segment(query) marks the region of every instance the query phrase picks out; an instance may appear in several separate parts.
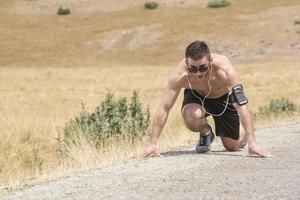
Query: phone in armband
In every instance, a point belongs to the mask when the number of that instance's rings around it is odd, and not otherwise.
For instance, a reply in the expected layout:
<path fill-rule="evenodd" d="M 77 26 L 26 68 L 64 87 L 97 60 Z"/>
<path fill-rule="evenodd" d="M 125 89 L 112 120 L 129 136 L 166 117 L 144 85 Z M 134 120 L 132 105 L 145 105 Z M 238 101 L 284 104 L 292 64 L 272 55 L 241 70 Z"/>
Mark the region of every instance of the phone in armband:
<path fill-rule="evenodd" d="M 248 103 L 248 101 L 246 97 L 244 92 L 243 87 L 240 83 L 239 85 L 234 86 L 232 89 L 232 93 L 234 98 L 234 102 L 240 104 L 238 105 L 243 105 Z"/>

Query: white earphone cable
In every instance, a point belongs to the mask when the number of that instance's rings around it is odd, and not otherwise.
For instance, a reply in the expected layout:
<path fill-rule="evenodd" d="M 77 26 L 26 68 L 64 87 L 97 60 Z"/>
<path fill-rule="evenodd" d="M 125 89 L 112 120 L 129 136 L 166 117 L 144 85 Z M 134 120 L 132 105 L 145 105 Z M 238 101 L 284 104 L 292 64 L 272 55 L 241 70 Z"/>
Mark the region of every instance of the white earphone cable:
<path fill-rule="evenodd" d="M 205 100 L 210 94 L 211 92 L 211 88 L 210 81 L 212 73 L 212 66 L 211 64 L 211 68 L 210 75 L 208 81 L 209 92 L 208 93 L 203 99 L 203 100 L 196 95 L 193 90 L 189 79 L 189 71 L 187 74 L 188 83 L 191 91 L 194 96 L 199 99 L 201 103 L 205 113 L 209 114 L 210 115 L 215 116 L 217 117 L 223 115 L 226 110 L 228 106 L 229 102 L 229 97 L 232 92 L 230 91 L 227 96 L 227 99 L 226 104 L 224 109 L 221 113 L 217 114 L 214 114 L 207 111 L 206 110 L 204 106 Z"/>

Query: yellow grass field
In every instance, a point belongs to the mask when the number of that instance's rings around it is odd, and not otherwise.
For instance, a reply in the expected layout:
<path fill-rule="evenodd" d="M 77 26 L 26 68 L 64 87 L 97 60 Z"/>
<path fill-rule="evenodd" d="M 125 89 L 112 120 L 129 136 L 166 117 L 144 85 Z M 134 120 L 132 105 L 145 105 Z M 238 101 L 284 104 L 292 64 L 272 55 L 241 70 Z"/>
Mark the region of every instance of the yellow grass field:
<path fill-rule="evenodd" d="M 107 11 L 98 3 L 96 8 L 85 11 L 80 4 L 74 3 L 74 12 L 69 16 L 60 17 L 56 15 L 56 4 L 43 0 L 32 1 L 18 0 L 6 1 L 0 0 L 0 39 L 1 43 L 0 62 L 0 191 L 15 189 L 26 185 L 63 176 L 80 171 L 104 166 L 118 162 L 124 162 L 141 153 L 147 143 L 147 139 L 135 146 L 123 144 L 108 152 L 99 151 L 87 145 L 82 149 L 74 149 L 71 160 L 64 160 L 59 157 L 56 140 L 65 123 L 77 115 L 81 110 L 81 102 L 85 103 L 89 111 L 93 110 L 104 98 L 109 89 L 116 97 L 125 96 L 129 97 L 134 89 L 138 89 L 143 106 L 150 105 L 152 117 L 157 108 L 169 74 L 183 56 L 185 45 L 196 39 L 208 40 L 214 52 L 228 54 L 240 75 L 246 91 L 252 112 L 257 112 L 259 107 L 268 104 L 272 99 L 287 98 L 300 106 L 300 25 L 294 25 L 300 6 L 299 0 L 289 0 L 264 1 L 256 0 L 232 1 L 232 6 L 222 10 L 212 10 L 205 7 L 208 1 L 201 1 L 199 5 L 193 1 L 188 1 L 185 6 L 174 0 L 174 5 L 161 4 L 161 9 L 146 12 L 143 8 L 143 1 L 137 1 L 131 6 L 130 1 L 110 1 L 120 4 L 120 10 L 114 10 L 117 6 L 104 1 L 103 6 L 113 10 Z M 181 94 L 172 110 L 159 142 L 162 152 L 183 145 L 196 143 L 198 135 L 187 130 L 184 126 L 180 113 L 182 98 Z M 262 119 L 256 122 L 256 127 L 268 125 L 295 122 L 300 122 L 299 113 L 293 116 Z M 39 2 L 49 6 L 37 11 L 33 9 Z M 88 5 L 97 1 L 80 1 Z"/>
<path fill-rule="evenodd" d="M 47 179 L 86 169 L 98 167 L 127 159 L 142 152 L 145 143 L 133 148 L 125 145 L 107 155 L 102 155 L 94 149 L 88 146 L 82 151 L 74 152 L 74 162 L 65 162 L 59 158 L 56 148 L 57 129 L 61 129 L 68 120 L 80 112 L 82 101 L 86 103 L 88 110 L 92 111 L 103 99 L 108 89 L 117 96 L 129 96 L 134 89 L 139 89 L 141 100 L 145 105 L 150 104 L 152 115 L 157 108 L 168 74 L 174 66 L 116 66 L 112 69 L 102 68 L 16 68 L 0 68 L 1 77 L 0 81 L 1 99 L 0 107 L 1 111 L 0 117 L 1 149 L 1 169 L 0 177 L 2 189 L 36 181 Z M 251 110 L 255 112 L 259 107 L 267 104 L 270 100 L 283 97 L 290 99 L 294 102 L 300 103 L 300 90 L 298 78 L 300 74 L 300 67 L 294 63 L 275 63 L 267 64 L 235 65 L 242 76 L 250 103 Z M 185 129 L 180 113 L 182 98 L 181 94 L 172 110 L 166 127 L 160 141 L 162 151 L 181 145 L 196 143 L 198 135 Z M 277 119 L 277 123 L 283 120 L 281 124 L 287 121 L 299 121 L 299 116 L 294 116 L 289 119 Z M 280 72 L 284 64 L 285 73 Z M 273 70 L 268 73 L 270 66 Z M 263 75 L 267 72 L 269 76 Z"/>

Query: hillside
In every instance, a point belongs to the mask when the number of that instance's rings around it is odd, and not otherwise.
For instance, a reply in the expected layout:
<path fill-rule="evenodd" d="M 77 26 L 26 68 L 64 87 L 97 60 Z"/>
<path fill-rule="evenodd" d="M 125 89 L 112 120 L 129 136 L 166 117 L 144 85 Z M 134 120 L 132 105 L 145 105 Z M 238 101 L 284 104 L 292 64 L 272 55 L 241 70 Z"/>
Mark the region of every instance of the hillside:
<path fill-rule="evenodd" d="M 138 0 L 106 0 L 102 1 L 94 0 L 66 0 L 62 1 L 56 0 L 15 0 L 5 1 L 0 2 L 0 38 L 2 49 L 0 53 L 0 66 L 43 67 L 69 67 L 102 66 L 106 64 L 127 64 L 131 65 L 158 64 L 175 64 L 182 57 L 185 46 L 191 41 L 198 39 L 208 41 L 213 51 L 226 54 L 236 62 L 265 60 L 272 61 L 298 59 L 300 51 L 300 26 L 293 23 L 299 19 L 300 2 L 296 0 L 279 0 L 273 1 L 245 0 L 241 1 L 233 0 L 231 6 L 219 9 L 210 9 L 206 7 L 208 0 L 195 0 L 181 1 L 177 0 L 165 1 L 159 1 L 159 8 L 155 10 L 144 10 L 144 1 Z M 71 9 L 71 15 L 65 16 L 56 15 L 59 5 L 68 5 Z"/>

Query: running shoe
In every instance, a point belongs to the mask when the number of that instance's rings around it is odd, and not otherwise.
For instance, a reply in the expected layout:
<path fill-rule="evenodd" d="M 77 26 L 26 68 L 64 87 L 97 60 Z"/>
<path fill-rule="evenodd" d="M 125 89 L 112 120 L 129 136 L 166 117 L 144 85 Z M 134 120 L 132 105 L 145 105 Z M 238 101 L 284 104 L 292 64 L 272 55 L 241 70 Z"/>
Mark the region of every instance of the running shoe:
<path fill-rule="evenodd" d="M 200 134 L 198 143 L 196 147 L 196 151 L 199 153 L 205 153 L 211 150 L 211 144 L 213 141 L 215 137 L 214 133 L 211 130 L 210 133 L 207 135 L 202 135 Z"/>

